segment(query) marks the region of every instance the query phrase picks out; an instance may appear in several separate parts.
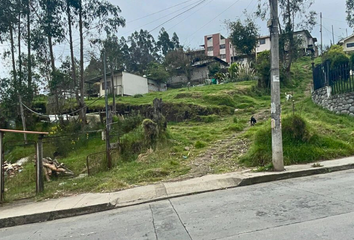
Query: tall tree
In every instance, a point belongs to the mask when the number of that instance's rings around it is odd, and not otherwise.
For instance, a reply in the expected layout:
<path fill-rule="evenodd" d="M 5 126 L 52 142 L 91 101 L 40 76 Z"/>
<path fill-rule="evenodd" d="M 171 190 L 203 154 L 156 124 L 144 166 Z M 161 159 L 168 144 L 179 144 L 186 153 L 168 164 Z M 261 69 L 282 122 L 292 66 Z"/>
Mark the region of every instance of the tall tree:
<path fill-rule="evenodd" d="M 354 26 L 354 0 L 346 0 L 346 11 L 347 15 L 346 19 L 349 25 L 349 26 L 353 28 Z"/>
<path fill-rule="evenodd" d="M 228 23 L 229 28 L 231 33 L 231 40 L 232 44 L 236 47 L 236 51 L 238 51 L 243 54 L 247 55 L 251 55 L 255 50 L 257 44 L 258 30 L 258 29 L 255 23 L 249 18 L 248 19 L 247 18 L 243 24 L 239 18 L 236 22 L 232 22 Z"/>
<path fill-rule="evenodd" d="M 317 13 L 310 10 L 314 0 L 279 0 L 280 15 L 283 21 L 279 21 L 280 39 L 280 53 L 286 74 L 289 79 L 291 66 L 293 61 L 297 58 L 299 46 L 301 45 L 301 40 L 294 37 L 294 32 L 298 29 L 311 31 L 316 24 L 316 17 Z M 265 19 L 267 12 L 269 8 L 269 2 L 266 0 L 259 0 L 258 11 L 257 9 L 256 15 L 260 16 L 261 18 Z"/>
<path fill-rule="evenodd" d="M 163 27 L 160 31 L 158 38 L 157 45 L 157 46 L 164 56 L 170 51 L 174 49 L 174 44 L 170 39 L 169 35 Z"/>
<path fill-rule="evenodd" d="M 125 19 L 120 16 L 121 11 L 119 7 L 112 4 L 107 1 L 103 0 L 92 0 L 85 2 L 83 0 L 79 0 L 79 10 L 78 8 L 79 21 L 80 49 L 80 98 L 79 105 L 81 109 L 80 116 L 83 123 L 87 122 L 86 121 L 85 111 L 84 92 L 84 27 L 87 33 L 93 34 L 93 31 L 97 32 L 98 36 L 94 37 L 94 36 L 90 39 L 94 42 L 100 42 L 96 39 L 100 39 L 103 34 L 109 35 L 112 34 L 117 33 L 119 28 L 125 26 Z"/>
<path fill-rule="evenodd" d="M 146 74 L 147 66 L 148 68 L 149 63 L 156 61 L 158 57 L 157 52 L 156 43 L 152 35 L 148 31 L 144 30 L 140 30 L 139 32 L 135 31 L 132 35 L 128 37 L 128 41 L 130 44 L 129 48 L 130 62 L 127 67 L 127 70 L 132 72 L 141 74 L 142 75 Z"/>
<path fill-rule="evenodd" d="M 74 52 L 73 33 L 72 29 L 73 25 L 73 18 L 72 14 L 73 14 L 72 8 L 74 9 L 78 9 L 79 7 L 79 1 L 77 0 L 66 0 L 66 2 L 65 8 L 67 18 L 68 26 L 69 38 L 70 52 L 71 64 L 72 72 L 71 70 L 72 75 L 72 79 L 74 83 L 74 87 L 76 100 L 79 105 L 80 100 L 79 96 L 78 91 L 79 90 L 77 84 L 78 84 L 76 70 L 76 66 Z"/>

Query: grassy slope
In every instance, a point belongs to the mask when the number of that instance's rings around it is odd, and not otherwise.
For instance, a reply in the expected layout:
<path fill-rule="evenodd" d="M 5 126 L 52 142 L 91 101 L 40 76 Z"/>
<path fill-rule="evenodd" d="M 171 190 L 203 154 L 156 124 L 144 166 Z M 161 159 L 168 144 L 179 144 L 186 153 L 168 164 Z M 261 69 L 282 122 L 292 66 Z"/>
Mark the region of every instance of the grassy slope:
<path fill-rule="evenodd" d="M 61 178 L 45 184 L 46 192 L 40 198 L 52 197 L 81 192 L 96 192 L 117 190 L 138 184 L 144 184 L 174 178 L 189 172 L 189 163 L 213 143 L 247 127 L 250 116 L 269 109 L 270 101 L 270 96 L 263 96 L 251 91 L 256 82 L 242 82 L 213 86 L 196 87 L 189 89 L 176 89 L 161 93 L 150 93 L 138 98 L 130 97 L 120 98 L 118 102 L 128 103 L 134 105 L 150 104 L 155 97 L 163 98 L 164 102 L 196 104 L 208 107 L 231 107 L 240 109 L 233 115 L 226 115 L 222 116 L 214 115 L 203 118 L 202 121 L 188 121 L 177 123 L 169 123 L 168 130 L 168 139 L 159 145 L 152 154 L 142 155 L 139 161 L 128 161 L 118 160 L 114 169 L 110 171 L 103 171 L 92 176 L 81 179 L 65 179 Z M 284 142 L 285 163 L 297 163 L 327 159 L 354 154 L 352 146 L 354 141 L 354 124 L 352 118 L 333 114 L 314 105 L 309 96 L 308 86 L 311 81 L 310 59 L 303 59 L 293 66 L 293 84 L 286 88 L 282 87 L 282 98 L 283 118 L 292 115 L 292 104 L 284 100 L 284 92 L 294 92 L 295 111 L 307 121 L 310 133 L 314 136 L 310 145 L 306 143 L 302 144 L 289 142 Z M 271 157 L 270 142 L 269 121 L 262 122 L 242 133 L 242 138 L 253 139 L 253 144 L 247 154 L 240 159 L 247 165 L 266 165 Z M 6 183 L 7 193 L 6 199 L 10 201 L 14 199 L 34 196 L 35 187 L 34 180 L 34 169 L 32 164 L 27 164 L 23 172 Z M 78 175 L 85 169 L 86 159 L 88 154 L 104 150 L 104 142 L 97 139 L 89 142 L 87 146 L 70 153 L 66 158 L 60 160 Z M 100 99 L 93 104 L 99 107 L 103 107 L 104 101 Z M 228 172 L 231 168 L 223 166 L 221 172 Z"/>

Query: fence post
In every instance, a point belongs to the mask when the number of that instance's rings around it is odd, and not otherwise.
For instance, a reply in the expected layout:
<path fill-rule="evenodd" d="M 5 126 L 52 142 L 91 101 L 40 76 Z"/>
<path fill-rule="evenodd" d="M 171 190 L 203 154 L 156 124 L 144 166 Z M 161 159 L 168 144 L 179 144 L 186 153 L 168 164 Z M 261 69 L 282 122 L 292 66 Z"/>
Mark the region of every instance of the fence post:
<path fill-rule="evenodd" d="M 43 192 L 44 190 L 43 171 L 43 145 L 42 138 L 43 140 L 43 135 L 39 135 L 37 143 L 37 153 L 36 172 L 36 192 L 37 194 Z"/>

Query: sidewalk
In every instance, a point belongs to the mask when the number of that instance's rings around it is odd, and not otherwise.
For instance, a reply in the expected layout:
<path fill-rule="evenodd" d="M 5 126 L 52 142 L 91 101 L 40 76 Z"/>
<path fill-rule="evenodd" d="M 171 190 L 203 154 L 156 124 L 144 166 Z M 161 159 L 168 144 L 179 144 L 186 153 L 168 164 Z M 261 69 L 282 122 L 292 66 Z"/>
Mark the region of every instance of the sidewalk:
<path fill-rule="evenodd" d="M 314 167 L 310 164 L 286 166 L 286 171 L 282 172 L 260 172 L 262 173 L 248 171 L 240 173 L 231 173 L 216 175 L 208 175 L 198 178 L 191 179 L 178 182 L 165 182 L 157 184 L 138 187 L 118 192 L 108 193 L 90 193 L 38 202 L 33 202 L 21 204 L 6 204 L 0 207 L 0 228 L 8 227 L 31 223 L 48 221 L 62 218 L 75 216 L 118 208 L 124 207 L 166 199 L 194 194 L 213 191 L 265 182 L 331 172 L 350 169 L 354 168 L 354 157 L 349 157 L 340 159 L 320 162 L 321 167 Z"/>

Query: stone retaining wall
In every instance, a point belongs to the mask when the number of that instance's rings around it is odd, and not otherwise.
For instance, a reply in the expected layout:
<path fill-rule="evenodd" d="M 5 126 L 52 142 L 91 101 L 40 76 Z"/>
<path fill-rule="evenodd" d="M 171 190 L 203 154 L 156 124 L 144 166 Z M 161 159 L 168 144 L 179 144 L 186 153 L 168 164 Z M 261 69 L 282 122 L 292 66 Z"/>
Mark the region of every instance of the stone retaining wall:
<path fill-rule="evenodd" d="M 332 96 L 331 91 L 331 87 L 327 86 L 327 87 L 322 88 L 312 92 L 312 99 L 314 103 L 323 107 L 337 114 L 347 114 L 353 117 L 354 117 L 354 92 L 350 93 L 335 95 Z"/>

